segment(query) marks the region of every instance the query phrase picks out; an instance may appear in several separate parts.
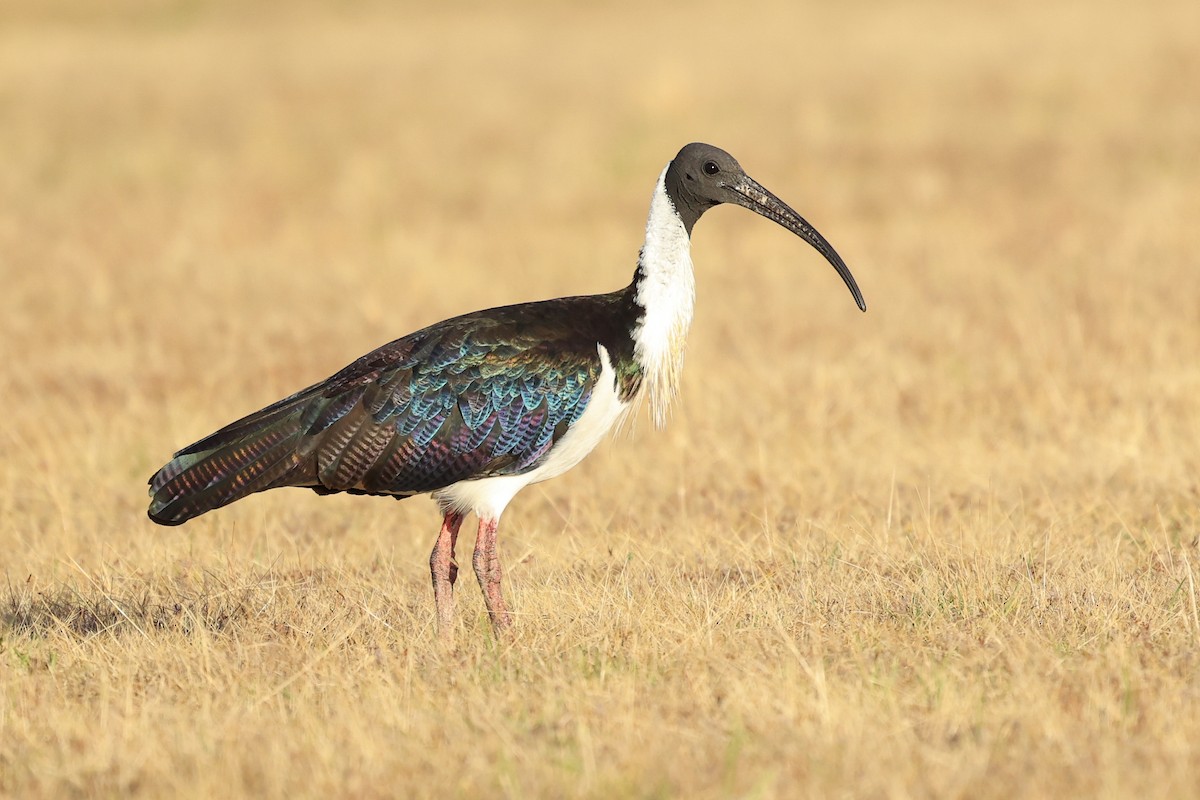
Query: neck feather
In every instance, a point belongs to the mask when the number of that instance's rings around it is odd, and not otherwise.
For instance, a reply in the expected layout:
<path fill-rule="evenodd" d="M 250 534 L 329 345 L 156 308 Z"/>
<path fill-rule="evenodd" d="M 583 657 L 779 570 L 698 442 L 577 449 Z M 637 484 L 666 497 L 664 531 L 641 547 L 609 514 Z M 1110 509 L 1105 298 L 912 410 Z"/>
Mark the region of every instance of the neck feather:
<path fill-rule="evenodd" d="M 693 313 L 695 298 L 695 287 L 690 250 L 690 235 L 667 191 L 665 179 L 668 172 L 664 169 L 653 194 L 636 280 L 635 301 L 644 310 L 640 322 L 634 332 L 635 355 L 643 370 L 648 391 L 652 418 L 657 427 L 664 426 L 670 404 L 677 393 L 681 377 L 686 337 Z"/>

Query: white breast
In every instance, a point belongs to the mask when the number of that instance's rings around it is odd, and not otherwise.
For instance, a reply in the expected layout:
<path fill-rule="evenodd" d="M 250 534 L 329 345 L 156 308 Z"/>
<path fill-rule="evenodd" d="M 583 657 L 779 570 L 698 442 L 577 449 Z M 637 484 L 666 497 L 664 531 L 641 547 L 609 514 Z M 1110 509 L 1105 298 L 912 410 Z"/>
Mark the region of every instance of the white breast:
<path fill-rule="evenodd" d="M 664 169 L 653 193 L 640 262 L 640 276 L 635 297 L 645 313 L 634 333 L 635 355 L 644 370 L 644 381 L 648 388 L 652 418 L 657 427 L 664 427 L 669 406 L 677 393 L 681 378 L 685 341 L 692 318 L 695 299 L 695 288 L 688 233 L 666 191 Z"/>
<path fill-rule="evenodd" d="M 525 486 L 561 475 L 577 464 L 590 453 L 628 410 L 631 405 L 619 399 L 614 372 L 607 349 L 598 343 L 597 347 L 602 366 L 601 371 L 584 412 L 555 445 L 544 462 L 535 469 L 523 474 L 462 481 L 435 492 L 433 496 L 444 512 L 453 509 L 462 513 L 472 512 L 481 518 L 498 520 L 508 503 Z"/>

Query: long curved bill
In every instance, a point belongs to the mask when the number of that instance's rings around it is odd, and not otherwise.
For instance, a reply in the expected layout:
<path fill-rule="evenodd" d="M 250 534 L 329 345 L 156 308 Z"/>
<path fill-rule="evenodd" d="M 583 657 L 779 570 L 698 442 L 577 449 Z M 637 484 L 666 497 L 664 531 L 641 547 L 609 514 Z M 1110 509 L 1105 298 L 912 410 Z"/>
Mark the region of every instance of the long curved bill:
<path fill-rule="evenodd" d="M 806 241 L 826 258 L 845 282 L 860 310 L 866 312 L 866 304 L 861 292 L 847 265 L 828 241 L 802 217 L 781 200 L 750 177 L 742 175 L 738 181 L 728 187 L 738 198 L 739 204 L 779 224 Z"/>

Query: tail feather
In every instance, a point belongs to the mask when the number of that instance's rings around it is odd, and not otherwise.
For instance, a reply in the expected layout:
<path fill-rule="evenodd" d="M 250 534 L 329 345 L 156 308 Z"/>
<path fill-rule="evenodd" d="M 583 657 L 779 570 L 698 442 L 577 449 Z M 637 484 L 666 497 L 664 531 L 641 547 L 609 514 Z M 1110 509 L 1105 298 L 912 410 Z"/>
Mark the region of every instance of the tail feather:
<path fill-rule="evenodd" d="M 201 460 L 152 492 L 149 516 L 156 522 L 167 525 L 177 525 L 211 510 L 222 507 L 250 494 L 275 486 L 290 485 L 279 479 L 294 472 L 299 474 L 303 459 L 297 452 L 296 445 L 300 437 L 299 430 L 294 430 L 287 436 L 276 439 L 274 444 L 264 449 L 250 462 L 236 462 L 241 466 L 231 467 L 226 451 L 218 450 L 198 456 Z M 194 479 L 193 473 L 201 474 L 200 479 Z M 184 458 L 197 458 L 195 454 Z"/>
<path fill-rule="evenodd" d="M 298 427 L 287 425 L 287 420 L 282 424 L 270 425 L 231 443 L 196 452 L 181 451 L 150 480 L 151 493 L 156 494 L 169 485 L 172 492 L 200 492 L 227 476 L 250 466 L 272 449 L 283 439 L 297 433 Z"/>
<path fill-rule="evenodd" d="M 315 470 L 303 468 L 314 459 L 300 451 L 303 433 L 301 416 L 310 398 L 305 392 L 242 419 L 180 451 L 150 479 L 150 518 L 159 524 L 176 525 L 253 493 L 278 486 L 311 484 L 315 479 Z"/>

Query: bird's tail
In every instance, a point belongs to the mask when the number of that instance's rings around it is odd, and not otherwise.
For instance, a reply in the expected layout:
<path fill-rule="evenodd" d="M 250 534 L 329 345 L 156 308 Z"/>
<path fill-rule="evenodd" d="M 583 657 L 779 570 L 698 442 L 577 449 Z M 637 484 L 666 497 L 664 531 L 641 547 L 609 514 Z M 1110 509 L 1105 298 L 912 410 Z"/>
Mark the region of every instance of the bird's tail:
<path fill-rule="evenodd" d="M 317 386 L 305 390 L 233 423 L 180 451 L 149 479 L 149 518 L 162 525 L 177 525 L 253 493 L 276 487 L 314 485 L 315 477 L 312 457 L 301 452 L 299 445 L 303 437 L 303 413 Z"/>

